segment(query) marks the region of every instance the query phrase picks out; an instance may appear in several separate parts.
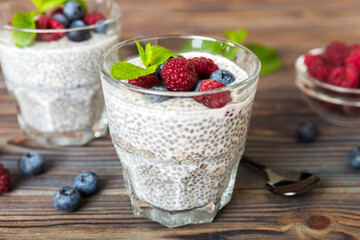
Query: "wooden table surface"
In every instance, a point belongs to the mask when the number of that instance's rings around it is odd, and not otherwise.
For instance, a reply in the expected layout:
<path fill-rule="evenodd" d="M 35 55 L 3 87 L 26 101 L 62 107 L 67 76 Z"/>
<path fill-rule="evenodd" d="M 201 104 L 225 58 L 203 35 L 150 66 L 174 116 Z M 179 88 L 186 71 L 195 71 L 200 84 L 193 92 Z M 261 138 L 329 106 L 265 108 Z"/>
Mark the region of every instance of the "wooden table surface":
<path fill-rule="evenodd" d="M 360 143 L 359 129 L 336 127 L 323 122 L 306 106 L 294 84 L 294 61 L 297 56 L 309 49 L 322 46 L 333 40 L 342 39 L 352 42 L 360 41 L 360 1 L 353 0 L 306 0 L 302 1 L 268 0 L 255 1 L 249 0 L 174 1 L 162 0 L 118 0 L 123 10 L 122 39 L 128 39 L 140 34 L 183 33 L 207 35 L 221 37 L 224 29 L 247 28 L 250 32 L 247 42 L 260 42 L 276 48 L 286 64 L 282 70 L 260 78 L 246 150 L 247 155 L 279 172 L 308 171 L 318 174 L 322 180 L 320 186 L 310 193 L 291 198 L 277 196 L 265 190 L 262 177 L 244 166 L 240 165 L 232 200 L 217 216 L 213 223 L 193 225 L 170 229 L 145 218 L 134 216 L 124 183 L 120 163 L 108 136 L 92 142 L 89 146 L 55 149 L 45 149 L 28 140 L 22 135 L 16 119 L 16 108 L 7 91 L 3 78 L 0 78 L 0 143 L 3 151 L 0 155 L 0 162 L 10 169 L 13 179 L 11 192 L 0 196 L 0 239 L 52 239 L 56 238 L 79 239 L 284 239 L 360 239 L 360 172 L 351 168 L 347 159 L 348 151 Z M 83 170 L 95 171 L 101 177 L 101 189 L 95 196 L 82 200 L 82 207 L 74 213 L 61 213 L 52 206 L 52 197 L 55 191 L 64 185 L 71 185 L 74 177 Z M 44 174 L 33 177 L 23 177 L 17 168 L 17 159 L 29 149 L 43 153 L 49 166 Z M 319 135 L 315 143 L 308 144 L 297 143 L 294 134 L 297 124 L 305 119 L 313 121 L 319 126 Z"/>

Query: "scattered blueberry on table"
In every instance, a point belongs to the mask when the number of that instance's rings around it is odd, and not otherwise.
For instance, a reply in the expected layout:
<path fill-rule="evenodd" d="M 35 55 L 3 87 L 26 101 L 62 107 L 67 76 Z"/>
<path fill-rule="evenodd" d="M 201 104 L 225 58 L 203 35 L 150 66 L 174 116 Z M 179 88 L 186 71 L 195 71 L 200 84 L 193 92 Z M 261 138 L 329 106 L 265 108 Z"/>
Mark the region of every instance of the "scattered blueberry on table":
<path fill-rule="evenodd" d="M 79 207 L 81 198 L 80 193 L 75 189 L 71 187 L 64 187 L 60 189 L 53 195 L 53 205 L 59 210 L 65 212 L 70 212 L 74 211 Z"/>
<path fill-rule="evenodd" d="M 18 166 L 20 170 L 23 174 L 31 176 L 39 174 L 43 172 L 45 167 L 45 161 L 43 157 L 39 153 L 33 152 L 29 152 L 22 156 L 18 161 Z"/>
<path fill-rule="evenodd" d="M 317 134 L 317 127 L 314 123 L 310 121 L 306 121 L 299 124 L 296 130 L 296 135 L 299 142 L 307 143 L 312 142 L 313 142 Z"/>
<path fill-rule="evenodd" d="M 97 175 L 93 172 L 85 171 L 76 176 L 76 177 L 74 181 L 74 187 L 81 195 L 85 196 L 89 196 L 94 194 L 97 190 L 99 186 L 99 179 Z"/>
<path fill-rule="evenodd" d="M 348 155 L 348 159 L 352 167 L 357 168 L 355 169 L 360 169 L 360 147 L 356 147 L 354 148 L 350 151 Z"/>

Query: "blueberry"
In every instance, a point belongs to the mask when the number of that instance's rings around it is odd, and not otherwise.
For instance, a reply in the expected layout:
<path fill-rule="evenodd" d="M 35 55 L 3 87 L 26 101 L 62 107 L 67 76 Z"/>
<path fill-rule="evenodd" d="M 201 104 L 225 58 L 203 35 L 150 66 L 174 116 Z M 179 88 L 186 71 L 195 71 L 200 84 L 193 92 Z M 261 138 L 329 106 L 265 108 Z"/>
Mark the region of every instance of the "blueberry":
<path fill-rule="evenodd" d="M 106 20 L 100 20 L 95 24 L 101 24 L 101 25 L 94 28 L 94 31 L 95 33 L 106 34 L 108 26 L 107 24 L 103 24 L 102 24 L 102 23 Z"/>
<path fill-rule="evenodd" d="M 201 83 L 205 80 L 198 80 L 198 81 L 195 86 L 194 89 L 194 91 L 199 91 L 200 89 Z"/>
<path fill-rule="evenodd" d="M 58 210 L 66 212 L 70 212 L 74 211 L 79 207 L 81 198 L 80 193 L 75 189 L 71 187 L 64 187 L 60 189 L 53 195 L 53 204 Z"/>
<path fill-rule="evenodd" d="M 162 85 L 162 81 L 161 72 L 164 65 L 164 63 L 160 65 L 159 65 L 155 72 L 156 75 L 159 80 L 159 81 L 161 84 L 159 85 Z"/>
<path fill-rule="evenodd" d="M 160 103 L 165 101 L 171 98 L 172 97 L 158 95 L 152 94 L 145 94 L 145 96 L 150 102 L 155 103 Z M 165 87 L 161 86 L 155 86 L 151 88 L 152 90 L 163 91 L 168 91 Z"/>
<path fill-rule="evenodd" d="M 360 169 L 360 147 L 356 147 L 354 148 L 349 152 L 348 157 L 348 158 L 350 162 L 351 166 L 357 169 Z"/>
<path fill-rule="evenodd" d="M 60 22 L 60 23 L 66 27 L 70 26 L 69 25 L 69 20 L 62 14 L 58 13 L 58 14 L 53 15 L 53 19 L 54 18 Z"/>
<path fill-rule="evenodd" d="M 72 41 L 77 42 L 85 41 L 91 38 L 90 30 L 80 30 L 78 31 L 72 31 L 67 33 L 68 39 Z M 73 28 L 84 27 L 87 25 L 81 20 L 75 20 L 70 24 L 70 28 Z"/>
<path fill-rule="evenodd" d="M 84 11 L 82 7 L 79 3 L 72 1 L 68 1 L 64 6 L 63 10 L 64 14 L 70 21 L 77 20 L 83 17 L 84 13 Z"/>
<path fill-rule="evenodd" d="M 209 78 L 215 80 L 222 82 L 226 85 L 228 85 L 236 80 L 232 73 L 226 70 L 216 70 L 211 74 Z"/>
<path fill-rule="evenodd" d="M 97 191 L 99 184 L 99 179 L 97 175 L 95 173 L 87 171 L 85 171 L 76 176 L 76 177 L 74 181 L 74 188 L 81 193 L 81 195 L 85 196 L 89 196 L 93 194 Z"/>
<path fill-rule="evenodd" d="M 23 174 L 28 175 L 30 176 L 39 174 L 44 171 L 45 162 L 43 157 L 38 153 L 33 152 L 29 152 L 21 157 L 18 162 L 18 166 L 20 170 Z"/>
<path fill-rule="evenodd" d="M 305 121 L 307 122 L 300 123 L 297 128 L 296 131 L 296 135 L 299 142 L 313 142 L 317 134 L 317 129 L 316 125 L 313 122 L 309 121 Z"/>

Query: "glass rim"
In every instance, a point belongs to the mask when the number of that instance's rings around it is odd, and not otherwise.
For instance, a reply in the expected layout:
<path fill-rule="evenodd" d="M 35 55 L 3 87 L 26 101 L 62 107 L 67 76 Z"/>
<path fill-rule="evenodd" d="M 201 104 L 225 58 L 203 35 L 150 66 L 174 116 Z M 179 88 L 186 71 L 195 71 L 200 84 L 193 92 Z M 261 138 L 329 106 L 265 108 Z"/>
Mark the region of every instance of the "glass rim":
<path fill-rule="evenodd" d="M 360 94 L 360 89 L 356 88 L 347 88 L 335 86 L 321 81 L 311 76 L 307 73 L 307 68 L 304 62 L 305 55 L 308 53 L 315 54 L 319 54 L 324 52 L 324 48 L 317 48 L 310 50 L 305 54 L 300 55 L 296 60 L 295 62 L 295 66 L 296 70 L 305 76 L 307 80 L 314 84 L 316 86 L 329 90 L 336 92 L 343 93 L 356 94 Z"/>
<path fill-rule="evenodd" d="M 7 23 L 6 24 L 1 22 L 0 23 L 0 29 L 8 30 L 8 31 L 12 30 L 31 33 L 64 33 L 76 31 L 87 30 L 92 30 L 96 28 L 97 27 L 113 23 L 120 20 L 122 17 L 122 13 L 120 9 L 119 12 L 118 16 L 106 19 L 100 23 L 95 24 L 82 27 L 71 28 L 59 29 L 33 29 L 17 27 L 12 26 Z M 13 0 L 8 0 L 0 3 L 0 8 L 3 6 L 1 5 L 11 2 L 15 1 Z M 110 0 L 111 2 L 119 7 L 121 6 L 115 1 L 111 0 Z M 24 1 L 22 0 L 15 0 L 18 1 Z"/>
<path fill-rule="evenodd" d="M 214 37 L 202 36 L 198 35 L 178 34 L 165 34 L 161 35 L 154 35 L 134 38 L 120 42 L 116 44 L 104 52 L 100 57 L 98 67 L 99 65 L 100 72 L 106 76 L 105 80 L 116 87 L 123 87 L 133 91 L 139 92 L 145 94 L 146 94 L 175 97 L 189 97 L 222 92 L 232 90 L 239 87 L 243 88 L 252 84 L 259 77 L 261 66 L 260 60 L 258 58 L 254 53 L 244 46 L 225 39 Z M 110 54 L 117 49 L 127 45 L 131 43 L 133 44 L 135 40 L 139 41 L 149 39 L 147 40 L 156 39 L 164 39 L 166 38 L 194 39 L 206 40 L 216 42 L 220 42 L 229 44 L 231 46 L 239 48 L 243 50 L 255 59 L 255 70 L 243 80 L 241 82 L 229 85 L 225 87 L 212 90 L 202 91 L 160 91 L 148 89 L 143 88 L 131 85 L 120 80 L 116 80 L 111 76 L 110 72 L 105 69 L 105 61 Z"/>

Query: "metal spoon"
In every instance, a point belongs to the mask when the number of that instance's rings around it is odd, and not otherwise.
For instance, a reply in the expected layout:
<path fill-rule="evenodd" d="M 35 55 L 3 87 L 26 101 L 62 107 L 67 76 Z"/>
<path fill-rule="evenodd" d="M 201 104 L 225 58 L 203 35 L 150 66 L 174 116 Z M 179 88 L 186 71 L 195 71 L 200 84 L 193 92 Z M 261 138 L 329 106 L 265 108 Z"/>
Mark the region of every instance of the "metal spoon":
<path fill-rule="evenodd" d="M 310 191 L 317 186 L 320 180 L 318 176 L 314 174 L 310 173 L 302 172 L 293 173 L 288 176 L 281 175 L 275 172 L 269 168 L 262 165 L 244 156 L 241 161 L 246 163 L 255 169 L 261 172 L 268 180 L 266 184 L 268 190 L 280 195 L 285 196 L 293 196 Z"/>

